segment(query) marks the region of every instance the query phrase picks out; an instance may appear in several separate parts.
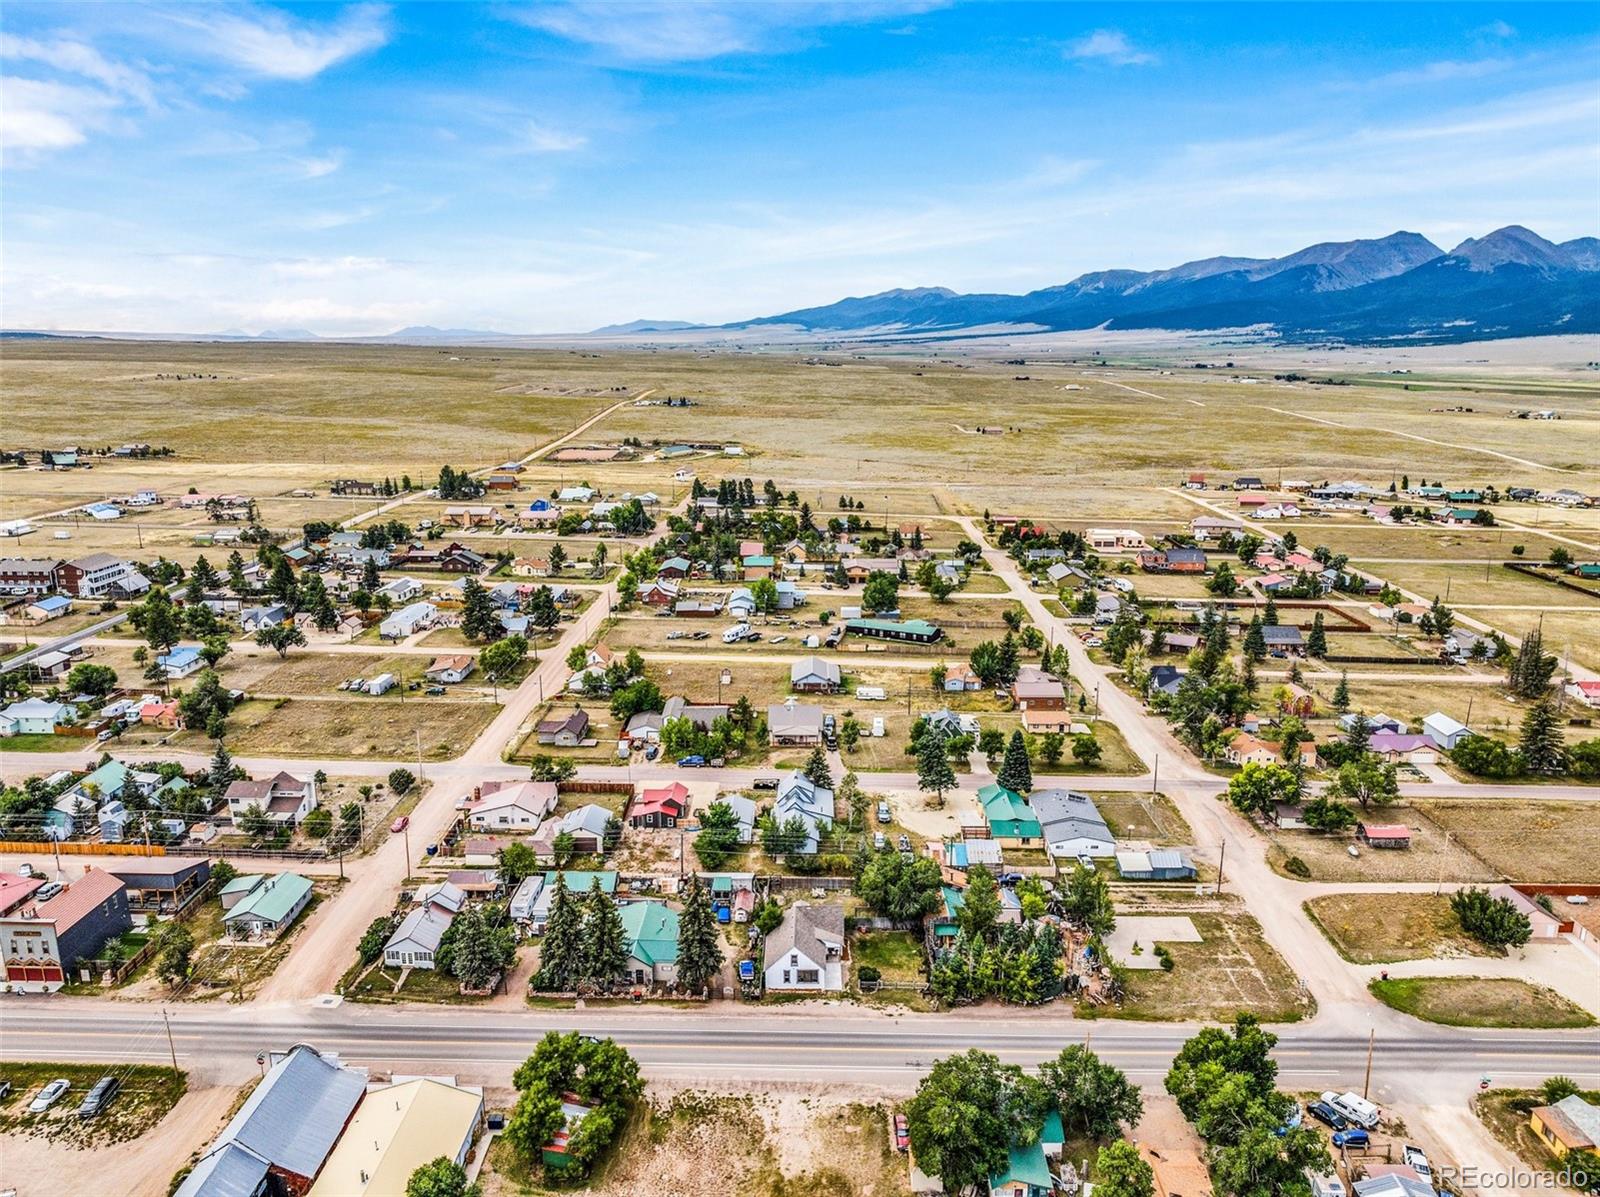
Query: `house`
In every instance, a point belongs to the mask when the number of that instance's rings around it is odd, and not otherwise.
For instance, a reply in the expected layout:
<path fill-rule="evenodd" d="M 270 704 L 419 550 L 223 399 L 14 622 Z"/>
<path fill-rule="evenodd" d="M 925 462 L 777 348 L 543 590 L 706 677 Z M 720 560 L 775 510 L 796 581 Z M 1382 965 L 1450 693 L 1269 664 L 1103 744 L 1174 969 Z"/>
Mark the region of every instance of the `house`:
<path fill-rule="evenodd" d="M 1120 851 L 1115 854 L 1119 876 L 1124 880 L 1147 881 L 1192 880 L 1197 874 L 1195 867 L 1186 853 L 1171 849 L 1150 849 L 1148 850 Z"/>
<path fill-rule="evenodd" d="M 1048 853 L 1053 857 L 1071 859 L 1082 857 L 1109 858 L 1116 852 L 1115 838 L 1090 797 L 1076 791 L 1054 788 L 1035 791 L 1029 795 L 1028 803 L 1035 812 Z"/>
<path fill-rule="evenodd" d="M 1365 716 L 1358 712 L 1349 712 L 1339 717 L 1338 724 L 1341 731 L 1348 733 L 1356 726 L 1358 720 L 1363 721 L 1369 733 L 1384 731 L 1400 732 L 1404 728 L 1399 721 L 1381 713 Z"/>
<path fill-rule="evenodd" d="M 982 867 L 996 874 L 1002 872 L 1003 856 L 1001 846 L 991 838 L 974 839 L 950 839 L 928 846 L 929 855 L 940 862 L 942 879 L 946 884 L 963 887 L 968 884 L 971 869 Z"/>
<path fill-rule="evenodd" d="M 452 505 L 445 509 L 443 520 L 449 526 L 464 528 L 489 527 L 496 523 L 497 513 L 492 505 Z"/>
<path fill-rule="evenodd" d="M 1571 1095 L 1552 1105 L 1536 1107 L 1531 1113 L 1529 1125 L 1533 1132 L 1558 1159 L 1575 1150 L 1593 1151 L 1600 1147 L 1600 1108 L 1579 1095 Z"/>
<path fill-rule="evenodd" d="M 1366 1177 L 1353 1182 L 1353 1191 L 1356 1197 L 1437 1197 L 1437 1191 L 1408 1166 L 1402 1165 L 1370 1164 L 1365 1167 Z"/>
<path fill-rule="evenodd" d="M 237 830 L 241 814 L 253 807 L 257 808 L 276 824 L 298 825 L 318 803 L 316 777 L 298 778 L 286 772 L 280 772 L 270 778 L 258 780 L 244 779 L 231 782 L 224 793 L 231 821 Z"/>
<path fill-rule="evenodd" d="M 870 618 L 853 618 L 846 621 L 845 630 L 850 633 L 873 638 L 924 644 L 932 644 L 942 637 L 943 633 L 939 627 L 927 621 L 919 619 L 904 621 Z"/>
<path fill-rule="evenodd" d="M 574 852 L 583 855 L 600 855 L 609 847 L 608 834 L 613 816 L 610 810 L 597 804 L 586 804 L 566 813 L 558 819 L 547 821 L 541 828 L 530 845 L 541 860 L 555 858 L 554 842 L 562 834 L 570 835 Z"/>
<path fill-rule="evenodd" d="M 1011 691 L 1012 700 L 1020 710 L 1065 710 L 1067 705 L 1066 691 L 1060 680 L 1035 666 L 1025 666 L 1019 671 Z"/>
<path fill-rule="evenodd" d="M 946 692 L 962 692 L 975 691 L 981 688 L 981 680 L 966 662 L 959 662 L 952 665 L 946 666 L 943 687 Z"/>
<path fill-rule="evenodd" d="M 1009 1145 L 1006 1167 L 988 1178 L 987 1191 L 990 1197 L 1052 1197 L 1056 1189 L 1041 1142 L 1036 1140 L 1026 1145 Z"/>
<path fill-rule="evenodd" d="M 509 900 L 507 909 L 509 917 L 520 926 L 531 921 L 533 908 L 543 888 L 543 875 L 530 875 L 521 881 Z"/>
<path fill-rule="evenodd" d="M 598 492 L 593 488 L 583 485 L 561 487 L 557 495 L 557 501 L 564 503 L 589 503 Z"/>
<path fill-rule="evenodd" d="M 424 673 L 425 679 L 436 684 L 456 684 L 465 680 L 476 669 L 476 657 L 470 654 L 455 654 L 436 657 Z"/>
<path fill-rule="evenodd" d="M 1220 538 L 1225 534 L 1240 538 L 1246 531 L 1245 524 L 1241 520 L 1211 516 L 1201 516 L 1191 521 L 1189 526 L 1191 534 L 1198 541 L 1204 542 Z"/>
<path fill-rule="evenodd" d="M 53 735 L 58 727 L 72 722 L 76 717 L 76 708 L 67 703 L 55 702 L 40 698 L 31 698 L 10 704 L 0 711 L 0 736 L 25 735 Z"/>
<path fill-rule="evenodd" d="M 533 934 L 542 934 L 548 921 L 550 908 L 557 888 L 556 881 L 558 877 L 562 878 L 569 893 L 578 897 L 588 893 L 597 882 L 603 894 L 614 895 L 617 887 L 618 875 L 614 870 L 592 871 L 569 871 L 551 871 L 544 873 L 542 887 L 531 908 L 529 920 Z"/>
<path fill-rule="evenodd" d="M 314 892 L 311 880 L 292 871 L 258 877 L 255 884 L 224 913 L 223 922 L 230 936 L 253 938 L 275 936 L 288 927 L 310 902 Z"/>
<path fill-rule="evenodd" d="M 91 868 L 60 892 L 45 901 L 22 900 L 12 912 L 0 918 L 0 965 L 5 983 L 17 992 L 54 992 L 60 989 L 78 962 L 95 958 L 107 941 L 131 930 L 132 922 L 124 883 L 107 871 Z"/>
<path fill-rule="evenodd" d="M 1357 826 L 1357 838 L 1363 843 L 1375 848 L 1392 849 L 1405 849 L 1410 847 L 1411 832 L 1409 827 L 1403 824 L 1369 824 L 1361 821 Z"/>
<path fill-rule="evenodd" d="M 729 615 L 740 620 L 746 620 L 755 613 L 757 604 L 751 591 L 745 587 L 736 587 L 731 591 L 725 604 L 725 608 Z"/>
<path fill-rule="evenodd" d="M 735 815 L 738 825 L 738 843 L 749 844 L 754 841 L 758 810 L 755 801 L 741 794 L 731 793 L 717 796 L 716 802 L 727 805 Z"/>
<path fill-rule="evenodd" d="M 1199 548 L 1176 547 L 1164 550 L 1145 550 L 1137 553 L 1137 563 L 1143 571 L 1155 573 L 1177 573 L 1198 574 L 1206 572 L 1208 563 L 1205 552 Z"/>
<path fill-rule="evenodd" d="M 1564 931 L 1573 929 L 1573 924 L 1564 921 L 1545 909 L 1520 890 L 1508 883 L 1492 887 L 1489 892 L 1492 898 L 1507 901 L 1529 920 L 1532 938 L 1538 940 L 1556 940 Z"/>
<path fill-rule="evenodd" d="M 445 933 L 456 916 L 446 907 L 432 903 L 412 909 L 402 920 L 383 947 L 384 967 L 395 968 L 416 968 L 431 970 L 435 969 L 435 958 Z"/>
<path fill-rule="evenodd" d="M 511 576 L 526 578 L 546 578 L 552 573 L 550 562 L 547 557 L 522 557 L 514 560 L 510 568 Z"/>
<path fill-rule="evenodd" d="M 1298 627 L 1279 625 L 1266 625 L 1261 628 L 1262 635 L 1269 653 L 1275 656 L 1305 656 L 1305 639 Z"/>
<path fill-rule="evenodd" d="M 763 950 L 764 981 L 767 990 L 781 992 L 809 991 L 841 992 L 846 984 L 847 942 L 843 907 L 836 904 L 817 904 L 797 902 L 785 913 L 782 923 L 765 940 Z"/>
<path fill-rule="evenodd" d="M 818 850 L 822 834 L 833 827 L 835 807 L 834 793 L 831 789 L 815 785 L 798 770 L 782 781 L 773 809 L 773 817 L 780 825 L 796 817 L 805 824 L 807 831 L 806 841 L 797 850 L 800 854 L 814 855 Z"/>
<path fill-rule="evenodd" d="M 630 805 L 627 816 L 629 825 L 636 828 L 675 828 L 679 820 L 685 817 L 689 810 L 689 792 L 686 786 L 679 782 L 673 782 L 663 786 L 643 788 Z"/>
<path fill-rule="evenodd" d="M 989 784 L 979 789 L 977 796 L 989 829 L 990 837 L 1005 846 L 1018 847 L 1033 847 L 1041 842 L 1044 834 L 1037 814 L 1022 795 L 997 784 Z"/>
<path fill-rule="evenodd" d="M 1254 476 L 1245 476 L 1234 479 L 1232 484 L 1233 490 L 1265 490 L 1265 484 L 1261 478 Z"/>
<path fill-rule="evenodd" d="M 23 877 L 18 873 L 0 872 L 0 917 L 9 914 L 30 899 L 34 892 L 43 887 L 47 883 L 43 876 Z"/>
<path fill-rule="evenodd" d="M 803 692 L 822 692 L 831 693 L 840 689 L 842 678 L 840 667 L 836 662 L 814 655 L 797 658 L 790 667 L 790 684 L 792 689 Z"/>
<path fill-rule="evenodd" d="M 1072 713 L 1065 708 L 1035 708 L 1031 706 L 1022 712 L 1022 721 L 1024 730 L 1031 734 L 1059 733 L 1066 734 L 1070 732 L 1073 726 Z"/>
<path fill-rule="evenodd" d="M 239 619 L 241 630 L 248 635 L 263 629 L 277 626 L 289 620 L 289 610 L 281 602 L 266 605 L 250 607 L 240 612 Z"/>
<path fill-rule="evenodd" d="M 590 717 L 586 711 L 578 709 L 562 717 L 540 721 L 536 727 L 537 742 L 542 745 L 551 745 L 561 747 L 576 747 L 582 744 L 589 731 Z"/>
<path fill-rule="evenodd" d="M 184 730 L 185 723 L 181 710 L 181 705 L 179 699 L 172 699 L 167 701 L 142 704 L 139 710 L 139 723 L 146 726 L 152 726 L 167 730 Z"/>
<path fill-rule="evenodd" d="M 1600 708 L 1600 681 L 1580 680 L 1569 682 L 1565 688 L 1567 695 L 1592 708 Z"/>
<path fill-rule="evenodd" d="M 741 563 L 743 576 L 747 581 L 767 578 L 771 578 L 778 567 L 773 556 L 762 554 L 744 556 Z"/>
<path fill-rule="evenodd" d="M 423 586 L 421 582 L 413 578 L 402 577 L 386 582 L 379 588 L 374 597 L 387 596 L 394 604 L 408 604 L 423 594 Z"/>
<path fill-rule="evenodd" d="M 270 1069 L 175 1191 L 172 1197 L 260 1197 L 265 1194 L 303 1194 L 309 1189 L 366 1092 L 366 1074 L 342 1067 L 336 1057 L 325 1056 L 309 1045 L 299 1043 L 282 1055 L 274 1054 Z"/>
<path fill-rule="evenodd" d="M 1264 765 L 1283 763 L 1281 743 L 1264 740 L 1250 733 L 1241 731 L 1229 740 L 1224 750 L 1224 758 L 1227 763 L 1240 766 L 1251 763 Z M 1315 769 L 1318 763 L 1316 744 L 1307 741 L 1297 747 L 1302 762 L 1306 768 Z"/>
<path fill-rule="evenodd" d="M 177 680 L 191 675 L 197 672 L 204 666 L 205 662 L 198 647 L 190 646 L 178 646 L 168 652 L 157 656 L 155 662 L 164 669 L 168 680 Z"/>
<path fill-rule="evenodd" d="M 132 562 L 101 552 L 63 563 L 58 568 L 58 587 L 75 598 L 96 598 L 129 599 L 137 597 L 149 590 L 150 583 Z"/>
<path fill-rule="evenodd" d="M 1439 748 L 1428 735 L 1403 732 L 1377 732 L 1370 737 L 1368 749 L 1387 763 L 1395 764 L 1404 762 L 1415 765 L 1431 765 L 1437 763 Z"/>
<path fill-rule="evenodd" d="M 488 782 L 480 788 L 480 797 L 467 807 L 467 822 L 473 830 L 495 830 L 536 829 L 545 817 L 554 811 L 558 798 L 558 788 L 555 782 L 520 781 L 506 783 Z"/>
<path fill-rule="evenodd" d="M 647 900 L 623 903 L 619 909 L 627 958 L 622 979 L 638 987 L 657 984 L 668 985 L 676 982 L 679 933 L 679 914 L 663 902 Z"/>
<path fill-rule="evenodd" d="M 389 640 L 401 640 L 431 626 L 438 618 L 438 609 L 432 602 L 416 601 L 394 611 L 379 624 L 380 637 Z"/>
<path fill-rule="evenodd" d="M 799 588 L 793 581 L 785 580 L 780 580 L 775 583 L 777 598 L 777 607 L 779 611 L 791 610 L 805 604 L 807 600 L 807 592 Z"/>
<path fill-rule="evenodd" d="M 820 744 L 822 739 L 823 713 L 819 706 L 799 704 L 790 702 L 768 706 L 767 717 L 770 742 L 776 746 L 811 746 Z"/>
<path fill-rule="evenodd" d="M 27 622 L 35 624 L 46 622 L 71 613 L 72 601 L 69 597 L 61 595 L 51 595 L 34 600 L 23 609 L 23 617 Z"/>
<path fill-rule="evenodd" d="M 60 588 L 60 574 L 65 562 L 55 559 L 0 558 L 0 592 L 33 596 L 44 596 Z"/>
<path fill-rule="evenodd" d="M 464 1167 L 467 1162 L 483 1116 L 483 1096 L 481 1088 L 456 1086 L 452 1078 L 420 1077 L 370 1090 L 330 1155 L 306 1197 L 388 1197 L 406 1192 L 411 1175 L 420 1167 L 442 1157 Z"/>
<path fill-rule="evenodd" d="M 1149 548 L 1143 534 L 1135 530 L 1126 528 L 1090 528 L 1085 534 L 1085 539 L 1093 550 L 1104 553 L 1135 552 Z"/>
<path fill-rule="evenodd" d="M 636 593 L 638 600 L 649 606 L 667 608 L 675 605 L 679 594 L 679 587 L 677 581 L 658 579 L 640 584 Z"/>
<path fill-rule="evenodd" d="M 1177 693 L 1185 674 L 1175 666 L 1164 664 L 1151 666 L 1149 673 L 1148 691 L 1152 695 L 1159 693 L 1171 696 Z M 1171 638 L 1169 635 L 1168 640 L 1170 645 Z"/>

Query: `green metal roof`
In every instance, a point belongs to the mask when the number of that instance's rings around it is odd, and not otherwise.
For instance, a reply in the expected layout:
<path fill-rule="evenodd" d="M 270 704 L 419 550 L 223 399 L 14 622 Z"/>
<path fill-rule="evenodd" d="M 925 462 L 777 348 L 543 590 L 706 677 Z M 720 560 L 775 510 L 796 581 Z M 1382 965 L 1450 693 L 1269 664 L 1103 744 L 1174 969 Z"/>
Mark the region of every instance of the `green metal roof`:
<path fill-rule="evenodd" d="M 774 565 L 774 557 L 766 555 L 750 555 L 743 558 L 743 565 L 747 567 L 770 567 Z"/>
<path fill-rule="evenodd" d="M 712 879 L 711 890 L 712 894 L 718 894 L 731 893 L 733 888 L 733 882 L 731 877 L 723 876 L 719 876 Z"/>
<path fill-rule="evenodd" d="M 249 917 L 275 924 L 283 922 L 289 914 L 308 894 L 312 887 L 310 879 L 295 873 L 284 873 L 266 879 L 263 884 L 232 908 L 224 917 L 226 921 Z"/>
<path fill-rule="evenodd" d="M 937 626 L 928 621 L 920 619 L 901 621 L 871 618 L 856 618 L 847 621 L 847 628 L 873 628 L 881 630 L 900 631 L 921 635 L 935 635 L 939 630 Z"/>
<path fill-rule="evenodd" d="M 1027 1146 L 1010 1146 L 1008 1166 L 1005 1171 L 990 1178 L 991 1189 L 1019 1182 L 1049 1191 L 1054 1187 L 1041 1143 L 1037 1141 Z"/>
<path fill-rule="evenodd" d="M 617 885 L 618 875 L 615 870 L 593 871 L 569 871 L 562 872 L 552 871 L 545 872 L 545 887 L 553 887 L 557 876 L 563 876 L 568 890 L 580 894 L 589 892 L 595 879 L 599 880 L 602 891 L 609 894 L 614 893 Z"/>
<path fill-rule="evenodd" d="M 678 955 L 679 919 L 678 913 L 659 901 L 641 901 L 624 904 L 619 911 L 630 956 L 650 965 L 676 962 Z"/>
<path fill-rule="evenodd" d="M 1042 838 L 1042 829 L 1034 810 L 1021 795 L 997 784 L 991 784 L 980 789 L 977 794 L 993 835 L 1011 838 Z"/>

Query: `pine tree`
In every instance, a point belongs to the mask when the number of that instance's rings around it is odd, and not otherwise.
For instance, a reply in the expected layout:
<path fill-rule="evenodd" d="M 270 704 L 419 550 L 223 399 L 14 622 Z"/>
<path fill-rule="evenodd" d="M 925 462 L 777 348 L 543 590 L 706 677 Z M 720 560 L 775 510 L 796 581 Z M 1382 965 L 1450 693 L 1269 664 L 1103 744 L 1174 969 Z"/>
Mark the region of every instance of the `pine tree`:
<path fill-rule="evenodd" d="M 361 588 L 370 593 L 376 593 L 382 584 L 379 571 L 375 560 L 369 557 L 364 564 L 363 568 Z"/>
<path fill-rule="evenodd" d="M 831 772 L 825 753 L 819 745 L 813 748 L 803 768 L 803 776 L 817 787 L 831 790 L 833 786 Z"/>
<path fill-rule="evenodd" d="M 233 780 L 233 766 L 231 758 L 222 740 L 218 739 L 216 749 L 207 776 L 208 785 L 213 796 L 220 797 Z"/>
<path fill-rule="evenodd" d="M 1265 659 L 1267 652 L 1262 622 L 1259 616 L 1253 616 L 1248 627 L 1243 642 L 1243 652 L 1247 662 L 1258 662 Z"/>
<path fill-rule="evenodd" d="M 1335 690 L 1332 701 L 1335 711 L 1340 714 L 1348 712 L 1350 708 L 1350 693 L 1347 671 L 1341 671 L 1340 680 Z"/>
<path fill-rule="evenodd" d="M 1307 650 L 1310 655 L 1317 658 L 1324 658 L 1328 651 L 1323 613 L 1319 610 L 1315 615 L 1312 627 L 1307 642 Z"/>
<path fill-rule="evenodd" d="M 1019 794 L 1026 794 L 1033 789 L 1031 767 L 1023 732 L 1019 729 L 1014 731 L 1007 745 L 1004 757 L 996 779 L 998 784 Z"/>
<path fill-rule="evenodd" d="M 1243 668 L 1240 679 L 1247 693 L 1252 695 L 1256 692 L 1258 684 L 1255 661 L 1246 655 L 1243 664 Z"/>
<path fill-rule="evenodd" d="M 956 787 L 957 781 L 949 761 L 946 737 L 940 732 L 930 730 L 924 733 L 917 745 L 917 765 L 918 787 L 922 791 L 935 793 L 938 805 L 943 806 L 943 793 Z"/>
<path fill-rule="evenodd" d="M 228 573 L 230 587 L 240 596 L 244 595 L 248 588 L 247 579 L 244 572 L 245 566 L 244 560 L 239 550 L 234 550 L 230 555 L 228 561 Z"/>
<path fill-rule="evenodd" d="M 707 893 L 698 875 L 693 875 L 684 894 L 684 909 L 679 920 L 678 981 L 691 992 L 702 992 L 719 975 L 722 965 L 721 938 Z"/>
<path fill-rule="evenodd" d="M 1550 775 L 1564 773 L 1566 765 L 1564 738 L 1553 701 L 1547 696 L 1528 709 L 1522 722 L 1519 748 L 1525 768 L 1532 773 Z"/>
<path fill-rule="evenodd" d="M 572 894 L 567 887 L 564 873 L 557 872 L 548 919 L 540 950 L 541 965 L 537 979 L 537 987 L 544 990 L 567 991 L 575 987 L 583 969 L 584 917 L 580 898 Z"/>
<path fill-rule="evenodd" d="M 494 640 L 503 631 L 503 627 L 496 615 L 492 601 L 485 587 L 475 578 L 468 577 L 464 583 L 461 624 L 464 634 L 471 640 Z"/>
<path fill-rule="evenodd" d="M 1557 665 L 1556 657 L 1543 653 L 1542 632 L 1536 627 L 1523 638 L 1518 652 L 1509 667 L 1508 684 L 1513 693 L 1521 697 L 1537 699 L 1543 696 L 1548 689 Z"/>
<path fill-rule="evenodd" d="M 585 915 L 583 925 L 582 978 L 598 986 L 607 986 L 621 976 L 626 965 L 627 955 L 624 930 L 616 901 L 601 889 L 599 879 L 595 878 L 585 901 Z"/>
<path fill-rule="evenodd" d="M 1274 597 L 1268 594 L 1261 621 L 1267 626 L 1279 626 L 1279 616 Z"/>
<path fill-rule="evenodd" d="M 1371 725 L 1363 712 L 1358 710 L 1353 714 L 1346 732 L 1344 741 L 1356 754 L 1365 753 L 1369 749 L 1372 731 Z"/>

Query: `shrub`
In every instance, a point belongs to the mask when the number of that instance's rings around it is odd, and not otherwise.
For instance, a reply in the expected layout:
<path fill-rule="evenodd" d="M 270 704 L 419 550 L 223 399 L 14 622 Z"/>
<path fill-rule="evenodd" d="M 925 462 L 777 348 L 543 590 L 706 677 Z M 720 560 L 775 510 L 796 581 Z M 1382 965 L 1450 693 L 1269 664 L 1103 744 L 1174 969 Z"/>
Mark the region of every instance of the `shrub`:
<path fill-rule="evenodd" d="M 1285 862 L 1285 870 L 1293 876 L 1303 879 L 1309 879 L 1311 875 L 1311 869 L 1302 858 L 1295 855 L 1289 857 Z"/>
<path fill-rule="evenodd" d="M 860 967 L 857 971 L 857 975 L 860 982 L 875 983 L 881 980 L 881 975 L 880 970 L 873 966 L 868 965 Z"/>

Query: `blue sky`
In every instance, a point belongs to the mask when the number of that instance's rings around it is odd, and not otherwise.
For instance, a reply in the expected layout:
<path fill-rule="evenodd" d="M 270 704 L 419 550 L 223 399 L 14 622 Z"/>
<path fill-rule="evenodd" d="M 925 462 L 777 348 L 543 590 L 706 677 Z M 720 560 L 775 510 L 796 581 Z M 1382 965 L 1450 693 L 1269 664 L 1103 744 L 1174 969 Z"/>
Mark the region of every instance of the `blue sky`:
<path fill-rule="evenodd" d="M 1062 282 L 1088 269 L 1160 267 L 1211 254 L 1277 255 L 1317 241 L 1418 230 L 1442 246 L 1515 222 L 1558 240 L 1600 232 L 1600 7 L 1588 4 L 1245 5 L 943 4 L 928 0 L 795 3 L 643 3 L 556 0 L 541 4 L 8 4 L 0 46 L 4 83 L 3 324 L 12 327 L 171 331 L 305 327 L 325 335 L 383 333 L 411 323 L 524 332 L 574 331 L 638 317 L 728 321 L 902 285 L 1015 291 Z"/>

